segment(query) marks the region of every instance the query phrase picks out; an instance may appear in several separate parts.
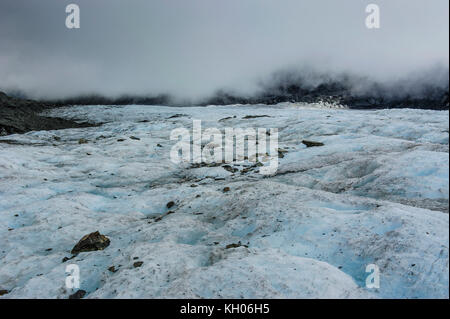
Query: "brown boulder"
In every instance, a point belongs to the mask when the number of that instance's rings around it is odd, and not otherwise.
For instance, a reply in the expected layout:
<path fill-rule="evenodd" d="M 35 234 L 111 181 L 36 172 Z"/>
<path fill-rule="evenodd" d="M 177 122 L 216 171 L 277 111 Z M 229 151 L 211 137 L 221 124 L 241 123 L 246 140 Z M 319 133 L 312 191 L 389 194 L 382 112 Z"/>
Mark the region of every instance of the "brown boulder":
<path fill-rule="evenodd" d="M 106 236 L 102 235 L 97 231 L 95 232 L 94 232 L 84 236 L 74 247 L 71 252 L 71 253 L 75 255 L 81 252 L 86 252 L 93 251 L 102 250 L 108 246 L 109 246 L 110 242 L 110 241 Z"/>
<path fill-rule="evenodd" d="M 69 299 L 81 299 L 86 295 L 86 291 L 82 290 L 79 290 L 73 294 L 69 296 Z"/>

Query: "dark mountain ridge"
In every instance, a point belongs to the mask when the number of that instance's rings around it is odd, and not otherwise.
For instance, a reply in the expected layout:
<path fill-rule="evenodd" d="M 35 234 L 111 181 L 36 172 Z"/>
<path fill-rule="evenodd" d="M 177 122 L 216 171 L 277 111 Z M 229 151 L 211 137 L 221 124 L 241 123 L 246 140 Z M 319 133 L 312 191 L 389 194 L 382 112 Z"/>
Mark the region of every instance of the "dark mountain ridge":
<path fill-rule="evenodd" d="M 41 116 L 39 113 L 50 108 L 55 107 L 55 105 L 31 100 L 11 97 L 0 91 L 0 136 L 18 133 L 19 134 L 36 130 L 53 130 L 69 128 L 90 126 L 90 124 L 84 123 L 79 123 L 72 121 L 59 118 Z"/>
<path fill-rule="evenodd" d="M 169 94 L 161 94 L 153 96 L 124 95 L 117 97 L 110 97 L 99 94 L 89 94 L 58 99 L 52 99 L 42 100 L 41 103 L 54 106 L 77 105 L 127 105 L 131 104 L 176 106 L 246 104 L 264 104 L 271 105 L 283 102 L 304 102 L 308 103 L 327 102 L 357 109 L 404 108 L 413 108 L 443 110 L 449 110 L 449 71 L 445 68 L 435 68 L 426 72 L 418 73 L 401 79 L 386 81 L 377 81 L 349 74 L 329 74 L 316 72 L 284 71 L 275 72 L 268 78 L 258 84 L 259 89 L 255 92 L 247 94 L 229 90 L 219 90 L 207 97 L 194 100 L 182 100 Z M 26 97 L 23 93 L 11 92 L 11 96 Z"/>

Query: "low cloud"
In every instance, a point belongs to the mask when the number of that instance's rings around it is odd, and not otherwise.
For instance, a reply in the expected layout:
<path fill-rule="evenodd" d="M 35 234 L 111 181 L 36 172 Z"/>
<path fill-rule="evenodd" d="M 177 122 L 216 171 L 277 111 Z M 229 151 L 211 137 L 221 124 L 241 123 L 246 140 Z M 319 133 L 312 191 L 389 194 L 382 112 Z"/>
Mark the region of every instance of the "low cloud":
<path fill-rule="evenodd" d="M 248 95 L 255 94 L 275 75 L 288 69 L 303 75 L 310 73 L 308 80 L 312 85 L 317 79 L 317 74 L 327 74 L 331 77 L 349 74 L 389 85 L 412 77 L 412 82 L 403 82 L 406 91 L 420 82 L 440 81 L 442 72 L 448 77 L 449 18 L 447 0 L 426 1 L 422 0 L 373 1 L 381 7 L 381 29 L 371 31 L 365 27 L 365 7 L 367 3 L 363 1 L 238 0 L 154 0 L 150 1 L 88 0 L 61 1 L 57 0 L 28 1 L 22 0 L 2 0 L 0 8 L 0 90 L 18 90 L 33 98 L 60 98 L 93 93 L 113 97 L 124 95 L 148 95 L 169 94 L 178 99 L 200 100 L 221 89 Z M 81 28 L 70 30 L 65 27 L 65 5 L 76 2 L 81 8 Z M 439 73 L 428 71 L 440 69 Z"/>

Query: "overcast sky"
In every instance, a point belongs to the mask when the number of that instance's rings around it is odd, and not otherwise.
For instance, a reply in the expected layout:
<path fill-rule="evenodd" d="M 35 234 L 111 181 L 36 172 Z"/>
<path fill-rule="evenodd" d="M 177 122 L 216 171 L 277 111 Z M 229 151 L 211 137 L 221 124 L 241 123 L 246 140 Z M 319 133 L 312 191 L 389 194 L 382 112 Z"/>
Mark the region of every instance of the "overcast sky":
<path fill-rule="evenodd" d="M 20 89 L 33 97 L 62 97 L 94 92 L 111 96 L 123 94 L 149 94 L 168 93 L 185 98 L 205 97 L 220 88 L 252 93 L 257 82 L 279 69 L 308 67 L 326 71 L 348 71 L 381 79 L 392 79 L 436 65 L 448 68 L 449 46 L 449 0 L 344 0 L 100 0 L 0 0 L 0 90 Z M 65 25 L 65 6 L 71 3 L 79 4 L 81 12 L 81 28 L 68 30 Z M 381 28 L 368 30 L 365 25 L 366 7 L 370 2 L 380 6 Z"/>

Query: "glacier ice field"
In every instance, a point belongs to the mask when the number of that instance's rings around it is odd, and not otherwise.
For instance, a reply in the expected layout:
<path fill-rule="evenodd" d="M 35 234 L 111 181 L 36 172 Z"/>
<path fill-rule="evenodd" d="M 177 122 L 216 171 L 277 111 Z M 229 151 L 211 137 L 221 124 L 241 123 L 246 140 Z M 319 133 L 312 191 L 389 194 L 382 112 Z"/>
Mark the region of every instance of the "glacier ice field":
<path fill-rule="evenodd" d="M 85 298 L 449 298 L 449 112 L 411 109 L 379 110 L 355 110 L 323 107 L 319 105 L 283 103 L 275 106 L 241 105 L 199 107 L 129 106 L 77 106 L 54 109 L 48 115 L 100 124 L 96 127 L 34 132 L 0 137 L 0 289 L 9 291 L 0 298 L 66 298 L 76 290 L 66 287 L 66 265 L 77 264 L 80 270 L 80 288 L 87 292 Z M 170 151 L 175 142 L 170 140 L 170 132 L 177 127 L 191 128 L 193 119 L 201 120 L 203 128 L 279 128 L 279 147 L 283 149 L 276 174 L 265 177 L 246 161 L 225 165 L 180 165 L 170 161 Z M 98 230 L 112 241 L 104 250 L 84 252 L 65 262 L 75 244 L 85 235 Z M 379 269 L 379 288 L 366 288 L 366 266 L 374 263 Z M 321 142 L 323 147 L 306 147 L 302 140 Z M 143 262 L 139 268 L 134 265 L 137 260 Z"/>

